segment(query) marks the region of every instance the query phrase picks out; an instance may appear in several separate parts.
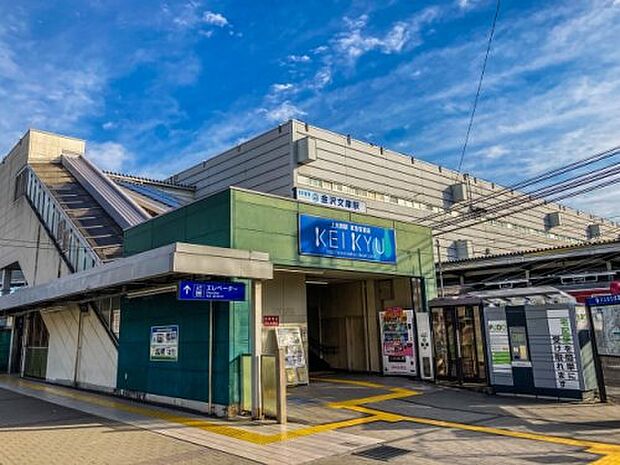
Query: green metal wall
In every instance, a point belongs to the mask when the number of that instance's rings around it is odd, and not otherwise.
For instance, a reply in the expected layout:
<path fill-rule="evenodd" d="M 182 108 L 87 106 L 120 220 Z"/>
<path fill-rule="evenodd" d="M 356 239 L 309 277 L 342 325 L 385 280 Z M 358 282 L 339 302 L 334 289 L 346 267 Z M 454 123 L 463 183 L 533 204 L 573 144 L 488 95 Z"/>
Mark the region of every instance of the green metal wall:
<path fill-rule="evenodd" d="M 124 254 L 128 256 L 175 242 L 182 242 L 223 247 L 230 247 L 230 206 L 231 200 L 230 191 L 227 190 L 155 218 L 125 231 L 124 236 Z"/>
<path fill-rule="evenodd" d="M 175 242 L 182 242 L 267 252 L 274 265 L 308 267 L 423 277 L 426 284 L 426 295 L 430 298 L 435 295 L 435 280 L 431 229 L 412 224 L 327 208 L 262 194 L 233 189 L 229 189 L 124 231 L 124 255 L 130 255 Z M 118 388 L 203 401 L 207 399 L 208 325 L 208 304 L 179 302 L 173 294 L 122 301 L 119 351 Z M 298 217 L 300 213 L 396 229 L 397 265 L 331 258 L 298 255 Z M 236 404 L 239 400 L 239 356 L 249 351 L 249 317 L 250 301 L 228 304 L 220 303 L 216 314 L 214 364 L 214 402 L 226 405 Z M 150 326 L 179 324 L 179 362 L 149 362 Z"/>
<path fill-rule="evenodd" d="M 435 297 L 435 277 L 431 228 L 404 222 L 389 220 L 367 215 L 327 208 L 283 198 L 235 189 L 228 189 L 125 231 L 124 249 L 127 256 L 171 243 L 175 241 L 268 252 L 274 265 L 285 265 L 423 277 L 426 281 L 428 298 Z M 356 222 L 395 229 L 397 246 L 397 265 L 334 258 L 299 256 L 297 234 L 299 213 Z"/>
<path fill-rule="evenodd" d="M 5 373 L 8 368 L 9 355 L 10 351 L 11 331 L 10 329 L 0 329 L 0 372 Z"/>
<path fill-rule="evenodd" d="M 118 388 L 179 398 L 208 401 L 209 304 L 205 302 L 192 302 L 178 301 L 175 294 L 163 294 L 155 296 L 131 299 L 127 299 L 122 302 L 117 383 Z M 230 397 L 229 379 L 231 362 L 229 357 L 230 337 L 229 329 L 231 320 L 237 314 L 229 312 L 227 303 L 215 302 L 214 306 L 213 401 L 219 404 L 228 405 Z M 179 325 L 178 361 L 150 361 L 150 334 L 151 326 Z"/>
<path fill-rule="evenodd" d="M 431 229 L 413 224 L 385 219 L 364 214 L 360 214 L 317 206 L 289 199 L 280 198 L 239 190 L 231 190 L 231 218 L 232 232 L 231 247 L 235 248 L 268 252 L 273 265 L 301 267 L 309 267 L 410 276 L 424 277 L 427 284 L 427 296 L 431 298 L 435 296 L 435 276 Z M 397 265 L 335 258 L 298 255 L 298 217 L 299 213 L 390 228 L 394 228 L 396 234 L 397 254 Z"/>

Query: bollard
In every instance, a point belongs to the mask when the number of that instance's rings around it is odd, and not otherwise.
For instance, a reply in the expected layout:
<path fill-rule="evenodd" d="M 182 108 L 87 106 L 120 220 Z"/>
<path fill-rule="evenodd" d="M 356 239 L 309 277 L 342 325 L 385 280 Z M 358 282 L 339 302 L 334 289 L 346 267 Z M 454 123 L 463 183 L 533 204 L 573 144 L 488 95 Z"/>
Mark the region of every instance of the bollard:
<path fill-rule="evenodd" d="M 287 385 L 285 363 L 284 349 L 279 348 L 276 357 L 276 395 L 277 399 L 276 403 L 277 407 L 277 413 L 276 417 L 279 424 L 287 424 L 287 404 L 286 389 Z"/>

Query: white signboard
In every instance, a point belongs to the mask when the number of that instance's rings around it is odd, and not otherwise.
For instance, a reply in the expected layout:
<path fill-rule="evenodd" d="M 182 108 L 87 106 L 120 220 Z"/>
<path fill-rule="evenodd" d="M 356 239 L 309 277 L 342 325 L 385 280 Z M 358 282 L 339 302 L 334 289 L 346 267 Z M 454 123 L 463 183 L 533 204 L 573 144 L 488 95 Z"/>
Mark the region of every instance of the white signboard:
<path fill-rule="evenodd" d="M 568 389 L 579 390 L 580 388 L 578 369 L 575 351 L 571 324 L 569 310 L 547 310 L 547 316 L 556 382 L 556 387 L 560 389 Z"/>
<path fill-rule="evenodd" d="M 383 373 L 388 374 L 395 374 L 415 376 L 417 372 L 416 361 L 416 346 L 414 340 L 413 317 L 413 310 L 405 310 L 399 307 L 390 307 L 379 313 L 379 317 L 382 347 Z"/>
<path fill-rule="evenodd" d="M 296 198 L 299 200 L 325 206 L 333 207 L 345 210 L 357 212 L 366 212 L 366 204 L 361 201 L 344 197 L 337 196 L 300 188 L 296 188 Z"/>
<path fill-rule="evenodd" d="M 491 365 L 493 373 L 512 373 L 510 349 L 507 325 L 506 320 L 488 320 L 488 325 L 489 343 L 491 354 Z"/>

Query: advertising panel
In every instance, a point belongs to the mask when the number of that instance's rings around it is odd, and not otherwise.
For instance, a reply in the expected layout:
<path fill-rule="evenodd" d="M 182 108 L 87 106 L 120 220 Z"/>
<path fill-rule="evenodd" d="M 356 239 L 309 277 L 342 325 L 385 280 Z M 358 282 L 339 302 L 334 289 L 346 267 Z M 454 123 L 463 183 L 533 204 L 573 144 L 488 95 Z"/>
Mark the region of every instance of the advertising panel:
<path fill-rule="evenodd" d="M 275 329 L 278 348 L 284 350 L 284 362 L 287 381 L 287 385 L 308 384 L 309 380 L 303 340 L 300 327 L 286 327 L 280 326 Z"/>
<path fill-rule="evenodd" d="M 512 373 L 512 369 L 507 321 L 504 319 L 496 319 L 494 320 L 488 320 L 488 326 L 489 344 L 491 355 L 491 370 L 495 373 Z"/>
<path fill-rule="evenodd" d="M 155 326 L 151 327 L 150 347 L 150 361 L 178 361 L 178 337 L 179 333 L 177 325 L 170 325 L 168 326 Z"/>
<path fill-rule="evenodd" d="M 413 376 L 417 374 L 416 351 L 414 336 L 413 319 L 413 310 L 406 310 L 400 307 L 390 307 L 379 313 L 383 367 L 383 373 L 388 374 L 396 374 Z"/>
<path fill-rule="evenodd" d="M 560 389 L 569 389 L 580 390 L 578 367 L 576 357 L 569 311 L 567 308 L 566 310 L 547 310 L 547 316 L 556 382 L 556 387 Z"/>
<path fill-rule="evenodd" d="M 396 263 L 396 242 L 394 229 L 374 226 L 332 219 L 312 216 L 301 214 L 299 218 L 299 252 L 303 255 L 330 257 L 394 264 Z"/>

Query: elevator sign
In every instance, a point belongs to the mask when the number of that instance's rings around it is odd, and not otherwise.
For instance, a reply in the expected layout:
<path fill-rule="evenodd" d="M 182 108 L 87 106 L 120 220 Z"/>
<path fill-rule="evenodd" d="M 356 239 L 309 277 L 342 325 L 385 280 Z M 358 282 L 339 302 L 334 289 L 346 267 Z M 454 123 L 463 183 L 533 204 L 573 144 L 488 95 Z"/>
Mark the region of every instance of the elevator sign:
<path fill-rule="evenodd" d="M 301 214 L 299 218 L 299 251 L 301 255 L 309 255 L 396 264 L 396 243 L 394 229 L 374 226 L 326 218 L 311 216 Z"/>
<path fill-rule="evenodd" d="M 245 301 L 245 284 L 237 282 L 222 282 L 208 281 L 204 282 L 188 281 L 180 281 L 178 285 L 178 300 L 233 301 Z"/>

